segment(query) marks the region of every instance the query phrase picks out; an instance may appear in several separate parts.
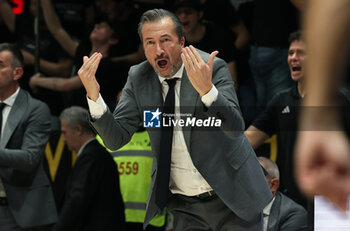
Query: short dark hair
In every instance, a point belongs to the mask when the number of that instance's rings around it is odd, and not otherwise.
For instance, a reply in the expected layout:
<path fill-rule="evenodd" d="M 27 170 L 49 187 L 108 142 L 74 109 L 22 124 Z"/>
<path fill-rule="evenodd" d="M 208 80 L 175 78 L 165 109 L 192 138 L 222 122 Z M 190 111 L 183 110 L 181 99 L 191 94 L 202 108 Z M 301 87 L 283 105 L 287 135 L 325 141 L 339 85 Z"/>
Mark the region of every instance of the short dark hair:
<path fill-rule="evenodd" d="M 141 17 L 140 20 L 138 27 L 138 33 L 141 41 L 142 43 L 142 29 L 143 25 L 147 22 L 156 22 L 161 20 L 164 18 L 169 17 L 173 22 L 175 31 L 178 36 L 180 42 L 182 37 L 184 37 L 184 31 L 183 26 L 178 17 L 173 13 L 167 10 L 161 9 L 154 9 L 146 11 Z"/>
<path fill-rule="evenodd" d="M 16 44 L 5 43 L 1 43 L 0 46 L 0 52 L 5 51 L 9 51 L 12 55 L 12 57 L 11 64 L 13 68 L 18 67 L 24 68 L 24 59 L 22 54 L 20 50 Z"/>
<path fill-rule="evenodd" d="M 63 110 L 59 118 L 61 119 L 65 119 L 71 129 L 75 128 L 77 125 L 81 125 L 82 129 L 85 133 L 94 134 L 95 134 L 95 132 L 90 125 L 89 120 L 89 115 L 87 109 L 84 108 L 79 106 L 73 106 Z"/>
<path fill-rule="evenodd" d="M 302 31 L 298 30 L 299 31 L 296 31 L 290 34 L 288 39 L 289 45 L 293 42 L 295 41 L 299 41 L 303 40 L 303 35 Z"/>

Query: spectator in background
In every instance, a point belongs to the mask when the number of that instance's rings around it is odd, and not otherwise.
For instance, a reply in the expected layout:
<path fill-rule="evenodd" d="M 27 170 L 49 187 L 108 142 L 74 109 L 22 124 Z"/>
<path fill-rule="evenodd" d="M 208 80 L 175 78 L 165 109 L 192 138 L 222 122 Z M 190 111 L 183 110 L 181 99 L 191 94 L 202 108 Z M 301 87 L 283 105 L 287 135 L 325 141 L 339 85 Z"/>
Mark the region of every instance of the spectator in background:
<path fill-rule="evenodd" d="M 55 9 L 62 24 L 62 27 L 71 35 L 74 40 L 80 41 L 84 41 L 84 42 L 88 39 L 90 30 L 92 28 L 89 28 L 93 23 L 95 19 L 94 4 L 93 5 L 94 0 L 53 0 L 53 4 Z"/>
<path fill-rule="evenodd" d="M 0 17 L 2 17 L 10 31 L 14 33 L 19 47 L 23 51 L 25 66 L 25 74 L 20 82 L 21 87 L 29 91 L 37 98 L 47 103 L 53 115 L 58 116 L 61 111 L 64 107 L 63 100 L 61 94 L 40 88 L 33 92 L 28 85 L 30 76 L 34 74 L 34 55 L 36 47 L 35 45 L 34 22 L 36 11 L 36 0 L 31 0 L 25 1 L 24 10 L 21 15 L 15 15 L 12 10 L 12 8 L 7 0 L 0 0 Z M 40 47 L 38 48 L 40 51 L 40 71 L 44 73 L 47 76 L 62 76 L 67 77 L 70 75 L 72 66 L 72 61 L 51 35 L 41 20 L 40 22 Z"/>
<path fill-rule="evenodd" d="M 285 231 L 304 231 L 308 230 L 307 225 L 307 211 L 303 207 L 292 200 L 286 196 L 278 190 L 280 182 L 279 177 L 279 170 L 277 165 L 271 160 L 267 158 L 263 157 L 258 157 L 259 162 L 263 169 L 265 176 L 267 182 L 269 186 L 271 191 L 274 196 L 269 204 L 265 207 L 263 212 L 264 216 L 264 231 L 274 231 L 278 230 Z"/>
<path fill-rule="evenodd" d="M 279 93 L 271 100 L 264 111 L 244 133 L 255 150 L 258 147 L 270 136 L 277 133 L 278 147 L 277 163 L 280 167 L 281 171 L 281 188 L 282 192 L 300 204 L 307 208 L 307 201 L 305 197 L 300 191 L 296 184 L 294 176 L 294 148 L 296 137 L 296 130 L 298 122 L 297 118 L 298 116 L 300 103 L 307 93 L 305 86 L 305 67 L 307 60 L 307 48 L 300 31 L 291 34 L 289 39 L 290 43 L 288 55 L 288 62 L 290 71 L 291 79 L 296 82 L 295 86 Z M 350 106 L 349 92 L 340 92 L 337 97 L 342 104 Z M 347 119 L 347 125 L 350 129 L 350 119 Z"/>
<path fill-rule="evenodd" d="M 255 83 L 256 87 L 258 110 L 264 109 L 273 96 L 282 90 L 292 86 L 293 82 L 290 78 L 290 74 L 287 61 L 288 51 L 288 38 L 289 34 L 298 29 L 298 9 L 293 5 L 296 0 L 254 0 L 254 7 L 252 31 L 252 44 L 250 52 L 250 65 Z"/>
<path fill-rule="evenodd" d="M 50 226 L 57 221 L 57 213 L 54 199 L 49 180 L 43 168 L 42 161 L 44 157 L 44 149 L 49 137 L 50 129 L 50 113 L 47 105 L 31 97 L 29 93 L 19 87 L 18 80 L 23 76 L 23 57 L 19 49 L 14 45 L 4 43 L 0 45 L 0 167 L 0 230 L 25 230 L 32 231 L 36 230 L 43 231 L 50 230 Z"/>
<path fill-rule="evenodd" d="M 277 162 L 281 169 L 281 191 L 301 205 L 307 208 L 307 203 L 306 199 L 299 191 L 294 179 L 293 168 L 293 153 L 296 134 L 297 116 L 298 110 L 297 106 L 299 106 L 301 98 L 305 95 L 304 79 L 306 56 L 306 48 L 300 31 L 290 35 L 290 43 L 288 55 L 288 59 L 290 78 L 297 83 L 295 86 L 279 93 L 270 101 L 263 113 L 260 114 L 253 123 L 245 132 L 245 134 L 254 149 L 256 149 L 267 139 L 271 136 L 277 133 L 278 137 L 278 149 Z"/>
<path fill-rule="evenodd" d="M 203 18 L 204 20 L 209 21 L 217 25 L 223 26 L 231 30 L 234 34 L 234 41 L 235 47 L 239 50 L 244 49 L 249 43 L 250 36 L 247 28 L 243 21 L 241 20 L 240 16 L 229 0 L 221 0 L 219 5 L 216 0 L 202 0 L 202 8 L 204 13 Z"/>
<path fill-rule="evenodd" d="M 229 0 L 221 0 L 219 5 L 216 0 L 204 0 L 203 7 L 204 14 L 203 16 L 203 20 L 212 22 L 216 25 L 224 26 L 234 33 L 234 43 L 237 50 L 235 63 L 237 76 L 236 86 L 238 99 L 240 104 L 243 118 L 244 118 L 246 127 L 247 127 L 252 123 L 256 116 L 255 108 L 256 104 L 256 95 L 255 84 L 253 80 L 249 64 L 250 40 L 250 36 L 247 27 L 243 21 L 242 17 Z"/>
<path fill-rule="evenodd" d="M 89 37 L 91 44 L 87 45 L 79 43 L 72 39 L 65 29 L 61 25 L 56 13 L 55 12 L 51 0 L 41 0 L 45 21 L 50 31 L 63 48 L 74 58 L 76 68 L 79 68 L 82 64 L 83 60 L 83 56 L 92 54 L 92 53 L 97 51 L 103 54 L 103 58 L 101 62 L 101 66 L 98 70 L 96 75 L 99 80 L 102 89 L 101 93 L 106 99 L 108 106 L 113 110 L 115 106 L 115 101 L 116 93 L 123 88 L 126 78 L 120 68 L 111 60 L 110 53 L 111 47 L 119 42 L 118 35 L 120 32 L 117 24 L 103 17 L 101 21 L 96 23 L 94 28 L 91 32 Z M 70 91 L 71 94 L 67 101 L 67 105 L 78 105 L 87 108 L 85 96 L 85 91 L 81 82 L 75 71 L 74 77 L 68 78 L 59 77 L 53 78 L 46 78 L 37 74 L 31 77 L 30 84 L 31 88 L 40 87 L 50 89 L 54 91 Z"/>
<path fill-rule="evenodd" d="M 69 150 L 77 152 L 77 159 L 70 175 L 67 186 L 64 204 L 59 214 L 59 220 L 52 230 L 56 231 L 79 230 L 106 230 L 125 231 L 125 225 L 124 206 L 119 187 L 119 176 L 116 164 L 109 153 L 98 142 L 95 138 L 95 134 L 88 122 L 88 113 L 86 109 L 77 106 L 73 106 L 64 110 L 60 116 L 61 124 L 61 128 L 65 142 Z"/>
<path fill-rule="evenodd" d="M 213 51 L 218 50 L 219 52 L 218 56 L 227 62 L 228 67 L 230 71 L 231 77 L 235 84 L 235 87 L 237 87 L 237 77 L 235 59 L 236 61 L 236 49 L 234 45 L 235 40 L 232 32 L 226 28 L 220 26 L 216 24 L 208 22 L 203 22 L 203 13 L 202 6 L 199 0 L 177 0 L 174 4 L 173 10 L 180 20 L 183 25 L 184 29 L 185 37 L 185 46 L 192 45 L 197 48 L 209 53 Z"/>
<path fill-rule="evenodd" d="M 139 9 L 135 8 L 133 0 L 96 0 L 95 3 L 97 10 L 97 14 L 107 15 L 108 19 L 112 21 L 117 22 L 122 32 L 119 37 L 119 43 L 115 46 L 111 52 L 112 60 L 119 63 L 121 65 L 128 71 L 129 67 L 142 61 L 145 59 L 142 46 L 140 42 L 139 38 L 137 34 L 137 27 L 138 23 L 141 13 Z"/>

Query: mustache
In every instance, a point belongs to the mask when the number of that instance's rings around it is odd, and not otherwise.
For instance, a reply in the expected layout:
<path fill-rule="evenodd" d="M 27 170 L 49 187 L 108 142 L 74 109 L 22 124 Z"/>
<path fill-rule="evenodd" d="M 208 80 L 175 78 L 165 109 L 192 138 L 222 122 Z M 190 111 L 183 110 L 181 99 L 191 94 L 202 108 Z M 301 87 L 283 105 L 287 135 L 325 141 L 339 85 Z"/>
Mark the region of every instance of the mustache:
<path fill-rule="evenodd" d="M 166 55 L 159 55 L 161 56 L 157 56 L 155 59 L 155 61 L 158 61 L 160 59 L 168 59 L 170 58 Z"/>

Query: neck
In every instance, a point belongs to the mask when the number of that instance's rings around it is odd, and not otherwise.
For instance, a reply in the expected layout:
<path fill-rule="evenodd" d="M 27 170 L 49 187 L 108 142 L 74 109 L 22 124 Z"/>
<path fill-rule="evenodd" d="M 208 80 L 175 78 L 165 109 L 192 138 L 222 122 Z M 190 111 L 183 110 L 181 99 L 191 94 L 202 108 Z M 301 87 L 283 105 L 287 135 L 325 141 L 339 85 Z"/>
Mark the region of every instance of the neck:
<path fill-rule="evenodd" d="M 19 86 L 18 83 L 15 84 L 6 89 L 0 89 L 0 100 L 3 101 L 5 100 L 15 93 Z"/>
<path fill-rule="evenodd" d="M 78 150 L 75 151 L 78 152 L 83 145 L 89 140 L 95 137 L 93 134 L 84 134 L 80 137 L 79 144 L 80 144 Z"/>
<path fill-rule="evenodd" d="M 301 98 L 305 98 L 304 97 L 306 93 L 304 81 L 300 80 L 299 82 L 298 80 L 297 89 L 298 87 L 298 92 L 301 97 Z"/>
<path fill-rule="evenodd" d="M 101 44 L 95 42 L 95 43 L 92 44 L 92 48 L 90 54 L 91 56 L 94 52 L 98 52 L 101 53 L 103 58 L 108 57 L 108 50 L 109 52 L 110 45 L 105 43 Z"/>
<path fill-rule="evenodd" d="M 191 31 L 185 34 L 186 39 L 188 42 L 189 43 L 196 43 L 200 41 L 203 37 L 205 33 L 206 29 L 204 25 L 202 24 L 198 24 L 200 25 L 196 27 Z"/>

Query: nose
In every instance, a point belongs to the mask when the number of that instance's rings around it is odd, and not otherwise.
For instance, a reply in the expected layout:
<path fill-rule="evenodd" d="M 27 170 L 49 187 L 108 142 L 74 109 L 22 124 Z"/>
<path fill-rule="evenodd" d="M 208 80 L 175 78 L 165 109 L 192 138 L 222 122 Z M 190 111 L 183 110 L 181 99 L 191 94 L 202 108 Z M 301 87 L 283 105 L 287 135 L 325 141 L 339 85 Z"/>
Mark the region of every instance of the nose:
<path fill-rule="evenodd" d="M 157 43 L 156 46 L 156 52 L 157 56 L 160 56 L 164 54 L 164 50 L 162 45 L 159 43 Z"/>
<path fill-rule="evenodd" d="M 297 60 L 299 57 L 297 53 L 298 52 L 296 52 L 292 54 L 291 57 L 292 60 Z"/>

